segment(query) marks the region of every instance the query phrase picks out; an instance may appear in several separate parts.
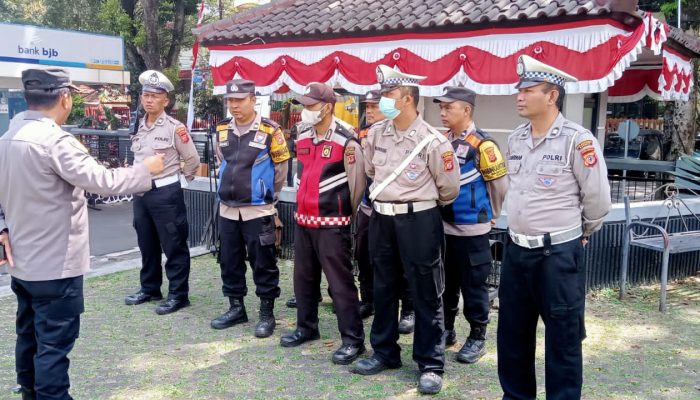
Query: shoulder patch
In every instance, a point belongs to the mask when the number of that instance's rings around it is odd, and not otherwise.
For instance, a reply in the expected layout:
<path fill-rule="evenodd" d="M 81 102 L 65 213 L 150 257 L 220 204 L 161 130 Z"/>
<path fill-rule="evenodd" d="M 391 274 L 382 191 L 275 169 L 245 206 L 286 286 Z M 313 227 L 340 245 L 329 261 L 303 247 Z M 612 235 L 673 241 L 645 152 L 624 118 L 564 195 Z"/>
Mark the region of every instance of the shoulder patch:
<path fill-rule="evenodd" d="M 441 154 L 441 156 L 443 163 L 443 168 L 445 172 L 453 171 L 454 167 L 454 152 L 452 151 L 446 151 Z"/>
<path fill-rule="evenodd" d="M 582 141 L 576 145 L 576 149 L 579 150 L 580 150 L 586 147 L 593 146 L 593 141 L 591 140 L 584 140 Z"/>
<path fill-rule="evenodd" d="M 586 147 L 579 150 L 579 152 L 583 160 L 585 166 L 590 168 L 596 165 L 598 161 L 598 157 L 596 151 L 594 147 Z"/>
<path fill-rule="evenodd" d="M 176 128 L 175 132 L 184 144 L 188 143 L 190 139 L 190 136 L 188 132 L 186 127 L 184 125 L 180 124 L 181 125 Z"/>
<path fill-rule="evenodd" d="M 355 164 L 356 160 L 355 146 L 346 146 L 345 151 L 345 156 L 346 160 L 349 165 Z"/>
<path fill-rule="evenodd" d="M 479 148 L 480 155 L 479 162 L 479 168 L 484 180 L 491 181 L 507 175 L 507 170 L 505 161 L 497 145 L 491 140 L 484 140 Z"/>

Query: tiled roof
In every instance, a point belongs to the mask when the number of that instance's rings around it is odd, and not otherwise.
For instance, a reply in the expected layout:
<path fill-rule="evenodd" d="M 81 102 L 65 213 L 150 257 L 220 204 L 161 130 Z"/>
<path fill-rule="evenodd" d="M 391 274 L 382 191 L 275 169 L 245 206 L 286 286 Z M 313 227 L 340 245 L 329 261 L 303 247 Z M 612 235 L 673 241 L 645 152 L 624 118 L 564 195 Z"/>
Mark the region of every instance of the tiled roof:
<path fill-rule="evenodd" d="M 637 0 L 382 0 L 273 0 L 271 3 L 243 11 L 231 17 L 207 25 L 194 30 L 205 45 L 245 43 L 255 39 L 261 39 L 267 42 L 287 41 L 291 39 L 311 40 L 320 38 L 362 36 L 427 30 L 472 29 L 507 21 L 530 22 L 537 19 L 552 18 L 564 19 L 584 15 L 596 16 L 618 11 L 632 13 L 636 10 Z"/>
<path fill-rule="evenodd" d="M 686 49 L 691 51 L 695 53 L 695 55 L 700 55 L 700 37 L 692 34 L 683 32 L 682 30 L 677 28 L 671 27 L 669 32 L 668 37 L 681 45 Z"/>

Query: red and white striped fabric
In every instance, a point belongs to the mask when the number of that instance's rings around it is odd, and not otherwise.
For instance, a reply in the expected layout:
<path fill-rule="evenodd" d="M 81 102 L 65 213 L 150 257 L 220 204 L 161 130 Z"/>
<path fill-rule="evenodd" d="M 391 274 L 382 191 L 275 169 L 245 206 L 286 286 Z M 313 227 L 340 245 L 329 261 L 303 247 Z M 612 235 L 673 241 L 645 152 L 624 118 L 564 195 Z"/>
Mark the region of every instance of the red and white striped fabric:
<path fill-rule="evenodd" d="M 309 216 L 301 214 L 295 212 L 295 219 L 300 225 L 305 226 L 313 225 L 314 226 L 347 226 L 351 224 L 351 216 L 337 217 L 325 217 Z"/>
<path fill-rule="evenodd" d="M 683 55 L 670 48 L 665 47 L 663 50 L 663 67 L 658 79 L 659 90 L 664 100 L 673 100 L 688 101 L 690 91 L 693 86 L 693 72 L 690 58 Z"/>
<path fill-rule="evenodd" d="M 674 101 L 687 101 L 693 85 L 692 63 L 690 58 L 664 45 L 667 39 L 668 25 L 659 21 L 648 12 L 645 18 L 645 47 L 650 49 L 656 55 L 661 55 L 661 64 L 657 65 L 632 67 L 626 71 L 622 76 L 608 91 L 608 103 L 623 103 L 637 101 L 647 96 L 657 100 Z"/>
<path fill-rule="evenodd" d="M 385 64 L 409 73 L 429 76 L 420 87 L 422 95 L 433 96 L 441 94 L 444 86 L 461 84 L 481 94 L 490 95 L 506 95 L 515 93 L 514 85 L 517 81 L 516 62 L 520 54 L 526 54 L 570 73 L 578 78 L 579 82 L 568 83 L 566 88 L 568 93 L 588 93 L 604 91 L 622 76 L 623 71 L 636 60 L 646 42 L 648 21 L 633 30 L 627 26 L 609 19 L 601 19 L 523 27 L 497 28 L 476 31 L 445 33 L 419 33 L 361 38 L 210 47 L 210 63 L 217 94 L 221 93 L 227 81 L 234 78 L 254 79 L 261 94 L 268 94 L 286 87 L 300 93 L 308 82 L 319 81 L 344 88 L 353 93 L 364 93 L 377 87 L 375 69 L 378 64 Z"/>

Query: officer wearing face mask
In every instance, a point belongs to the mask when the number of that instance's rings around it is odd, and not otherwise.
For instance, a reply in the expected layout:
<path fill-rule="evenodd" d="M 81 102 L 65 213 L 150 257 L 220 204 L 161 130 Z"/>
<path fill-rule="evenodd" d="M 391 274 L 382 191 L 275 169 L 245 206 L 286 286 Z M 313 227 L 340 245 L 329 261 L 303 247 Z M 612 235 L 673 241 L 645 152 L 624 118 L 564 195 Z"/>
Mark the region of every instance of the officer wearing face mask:
<path fill-rule="evenodd" d="M 311 83 L 306 89 L 304 95 L 296 98 L 295 102 L 304 105 L 298 139 L 296 143 L 299 185 L 297 193 L 297 209 L 296 213 L 294 287 L 297 305 L 297 326 L 294 332 L 282 336 L 280 343 L 284 347 L 294 347 L 320 338 L 318 327 L 318 290 L 321 278 L 321 270 L 325 273 L 336 313 L 342 344 L 331 357 L 335 364 L 349 364 L 365 351 L 363 326 L 359 313 L 359 299 L 352 272 L 351 257 L 351 222 L 365 190 L 366 182 L 363 167 L 364 162 L 360 145 L 353 135 L 333 114 L 336 98 L 332 88 L 322 83 Z"/>
<path fill-rule="evenodd" d="M 444 367 L 443 309 L 441 297 L 444 287 L 444 272 L 442 262 L 444 234 L 439 205 L 445 205 L 454 201 L 459 194 L 460 174 L 452 146 L 445 137 L 429 125 L 418 115 L 419 83 L 424 77 L 402 73 L 381 64 L 377 70 L 382 96 L 378 106 L 388 119 L 371 127 L 363 148 L 367 176 L 374 180 L 369 191 L 374 211 L 370 218 L 369 237 L 370 255 L 374 271 L 375 316 L 372 324 L 371 339 L 374 355 L 357 363 L 352 372 L 368 376 L 401 366 L 401 350 L 398 344 L 398 303 L 402 279 L 405 273 L 414 303 L 416 321 L 414 334 L 413 355 L 421 373 L 418 389 L 423 394 L 436 394 L 441 390 Z"/>
<path fill-rule="evenodd" d="M 368 196 L 369 192 L 365 192 L 357 216 L 355 246 L 355 258 L 357 262 L 359 271 L 359 282 L 361 298 L 360 314 L 363 319 L 374 314 L 373 295 L 373 270 L 369 255 L 369 221 L 372 211 L 371 205 Z M 366 125 L 359 130 L 358 137 L 362 145 L 366 139 L 371 126 L 386 119 L 378 107 L 381 96 L 379 90 L 372 90 L 366 94 L 364 101 Z M 399 334 L 410 334 L 414 331 L 415 317 L 413 309 L 413 303 L 406 280 L 404 278 L 401 300 L 401 317 L 399 323 Z M 372 181 L 368 181 L 369 186 Z"/>

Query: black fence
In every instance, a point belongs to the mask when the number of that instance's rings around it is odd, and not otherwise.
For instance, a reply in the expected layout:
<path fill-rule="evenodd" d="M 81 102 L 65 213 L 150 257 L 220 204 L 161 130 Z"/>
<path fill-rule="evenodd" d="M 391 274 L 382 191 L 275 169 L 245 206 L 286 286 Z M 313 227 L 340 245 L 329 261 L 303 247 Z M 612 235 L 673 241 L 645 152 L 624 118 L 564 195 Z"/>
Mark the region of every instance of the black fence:
<path fill-rule="evenodd" d="M 629 196 L 630 201 L 646 201 L 663 199 L 664 194 L 663 191 L 659 192 L 658 189 L 663 185 L 675 182 L 671 179 L 664 178 L 664 174 L 651 174 L 647 176 L 632 176 L 624 178 L 618 175 L 609 175 L 608 178 L 611 190 L 611 199 L 613 203 L 622 203 L 625 195 Z"/>
<path fill-rule="evenodd" d="M 584 259 L 587 272 L 587 289 L 595 289 L 619 286 L 619 281 L 624 221 L 609 223 L 605 223 L 602 229 L 591 237 L 589 245 L 585 248 Z M 205 192 L 186 191 L 186 202 L 188 206 L 190 225 L 190 245 L 206 245 L 210 243 L 213 230 L 211 222 L 213 194 Z M 637 247 L 631 249 L 628 279 L 630 284 L 644 284 L 658 282 L 660 273 L 661 253 Z M 294 212 L 296 207 L 294 203 L 280 202 L 277 206 L 279 217 L 284 225 L 282 229 L 282 240 L 279 254 L 281 258 L 290 260 L 294 259 Z M 678 279 L 695 275 L 700 269 L 700 251 L 671 255 L 669 266 L 669 279 Z M 489 285 L 495 288 L 499 285 L 500 269 L 504 256 L 504 247 L 508 239 L 506 230 L 492 230 L 491 237 L 494 260 L 492 273 L 489 278 Z M 700 230 L 700 222 L 693 218 L 686 218 L 687 229 L 683 224 L 680 217 L 671 217 L 669 221 L 669 232 L 678 232 L 684 230 Z"/>
<path fill-rule="evenodd" d="M 134 155 L 131 149 L 131 137 L 127 130 L 111 131 L 104 131 L 92 129 L 70 128 L 69 131 L 82 143 L 87 147 L 90 155 L 107 166 L 113 168 L 133 164 Z M 192 132 L 191 136 L 200 156 L 200 162 L 206 163 L 209 156 L 209 151 L 210 145 L 206 134 L 199 132 Z"/>

